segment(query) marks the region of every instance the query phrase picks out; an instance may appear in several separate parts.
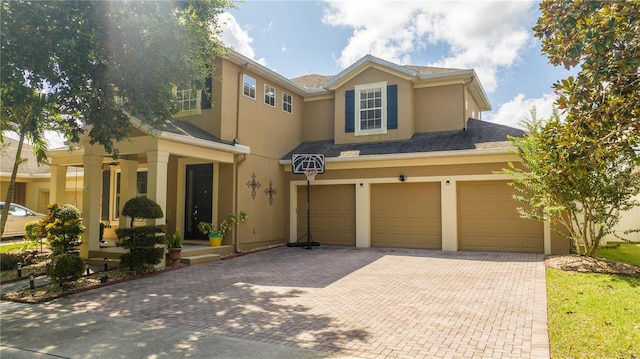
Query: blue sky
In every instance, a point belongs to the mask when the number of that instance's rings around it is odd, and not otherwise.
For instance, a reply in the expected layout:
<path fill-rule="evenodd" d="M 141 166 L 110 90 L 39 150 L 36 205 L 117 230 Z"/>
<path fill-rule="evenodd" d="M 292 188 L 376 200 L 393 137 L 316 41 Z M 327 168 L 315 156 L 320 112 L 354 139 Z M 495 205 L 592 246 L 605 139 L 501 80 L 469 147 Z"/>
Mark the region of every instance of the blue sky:
<path fill-rule="evenodd" d="M 550 116 L 553 97 L 552 83 L 570 75 L 568 70 L 550 65 L 540 50 L 540 41 L 534 38 L 532 29 L 538 18 L 538 2 L 524 1 L 391 1 L 368 0 L 282 1 L 246 0 L 223 15 L 223 40 L 230 47 L 288 78 L 293 78 L 308 74 L 334 75 L 368 53 L 398 64 L 473 69 L 477 72 L 493 107 L 492 111 L 483 113 L 484 120 L 515 126 L 529 115 L 529 110 L 535 105 L 540 118 Z"/>

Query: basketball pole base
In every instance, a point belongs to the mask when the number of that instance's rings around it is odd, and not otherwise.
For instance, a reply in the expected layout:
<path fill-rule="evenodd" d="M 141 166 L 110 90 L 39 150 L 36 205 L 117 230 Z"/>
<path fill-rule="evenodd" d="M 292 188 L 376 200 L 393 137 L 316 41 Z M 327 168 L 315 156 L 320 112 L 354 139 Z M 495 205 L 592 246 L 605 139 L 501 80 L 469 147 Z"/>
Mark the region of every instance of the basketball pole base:
<path fill-rule="evenodd" d="M 312 246 L 320 246 L 320 243 L 318 242 L 313 242 L 313 241 L 309 243 L 302 242 L 288 243 L 287 242 L 287 247 L 308 247 L 309 245 Z"/>

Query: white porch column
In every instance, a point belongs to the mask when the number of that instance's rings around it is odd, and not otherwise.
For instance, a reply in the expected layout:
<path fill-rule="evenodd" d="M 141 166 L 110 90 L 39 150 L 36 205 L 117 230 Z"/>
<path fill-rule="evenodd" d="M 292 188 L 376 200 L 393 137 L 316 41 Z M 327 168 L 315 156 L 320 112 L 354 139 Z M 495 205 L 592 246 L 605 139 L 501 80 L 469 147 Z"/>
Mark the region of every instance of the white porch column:
<path fill-rule="evenodd" d="M 441 205 L 442 239 L 442 251 L 458 251 L 458 239 L 457 216 L 457 196 L 456 181 L 452 180 L 443 180 L 441 183 Z"/>
<path fill-rule="evenodd" d="M 66 203 L 66 182 L 67 166 L 52 164 L 54 165 L 50 165 L 51 181 L 50 187 L 49 204 L 57 204 L 61 205 Z"/>
<path fill-rule="evenodd" d="M 147 154 L 148 168 L 147 181 L 147 198 L 154 200 L 161 207 L 165 217 L 156 219 L 149 220 L 148 224 L 165 224 L 166 211 L 167 175 L 169 153 L 162 151 L 148 151 Z"/>
<path fill-rule="evenodd" d="M 136 187 L 138 162 L 129 160 L 119 160 L 120 172 L 119 211 L 119 228 L 128 228 L 130 220 L 127 216 L 122 215 L 122 210 L 125 203 L 130 199 L 136 197 Z"/>
<path fill-rule="evenodd" d="M 155 201 L 162 209 L 164 216 L 161 218 L 147 220 L 147 225 L 164 225 L 166 221 L 167 181 L 167 176 L 169 153 L 162 151 L 148 151 L 147 154 L 148 169 L 147 180 L 147 198 Z M 161 268 L 165 267 L 165 256 L 162 256 L 161 262 L 154 268 Z"/>
<path fill-rule="evenodd" d="M 361 183 L 355 184 L 356 218 L 356 248 L 366 248 L 371 246 L 371 218 L 370 183 Z"/>
<path fill-rule="evenodd" d="M 83 199 L 82 212 L 83 224 L 86 228 L 82 236 L 82 243 L 80 247 L 80 256 L 85 259 L 88 258 L 90 250 L 97 250 L 100 248 L 99 237 L 101 214 L 101 208 L 100 204 L 101 200 L 102 182 L 102 165 L 103 157 L 94 155 L 83 155 L 84 174 L 83 187 Z"/>

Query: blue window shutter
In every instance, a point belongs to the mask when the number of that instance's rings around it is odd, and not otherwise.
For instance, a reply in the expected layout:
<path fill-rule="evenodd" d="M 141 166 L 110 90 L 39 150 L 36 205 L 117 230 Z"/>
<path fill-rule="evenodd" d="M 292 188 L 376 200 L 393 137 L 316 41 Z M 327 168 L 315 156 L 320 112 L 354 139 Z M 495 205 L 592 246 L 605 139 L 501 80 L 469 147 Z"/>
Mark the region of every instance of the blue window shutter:
<path fill-rule="evenodd" d="M 387 129 L 398 129 L 398 112 L 397 89 L 397 85 L 388 85 L 387 88 Z"/>
<path fill-rule="evenodd" d="M 355 124 L 355 90 L 347 90 L 345 93 L 345 132 L 349 133 L 350 132 L 354 132 Z"/>
<path fill-rule="evenodd" d="M 212 77 L 208 77 L 206 80 L 204 89 L 202 90 L 201 97 L 201 109 L 208 109 L 212 108 L 211 98 L 212 94 Z"/>

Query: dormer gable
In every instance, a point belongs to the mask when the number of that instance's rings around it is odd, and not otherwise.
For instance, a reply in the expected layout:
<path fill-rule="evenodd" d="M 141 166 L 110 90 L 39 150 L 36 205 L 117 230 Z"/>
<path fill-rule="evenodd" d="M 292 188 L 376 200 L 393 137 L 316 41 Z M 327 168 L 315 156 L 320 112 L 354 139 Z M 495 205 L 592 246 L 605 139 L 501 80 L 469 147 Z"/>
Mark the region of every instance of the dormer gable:
<path fill-rule="evenodd" d="M 334 91 L 362 73 L 368 69 L 373 68 L 405 80 L 409 81 L 414 78 L 418 73 L 413 70 L 370 55 L 365 55 L 365 56 L 335 76 L 324 84 L 324 88 L 328 90 Z"/>

